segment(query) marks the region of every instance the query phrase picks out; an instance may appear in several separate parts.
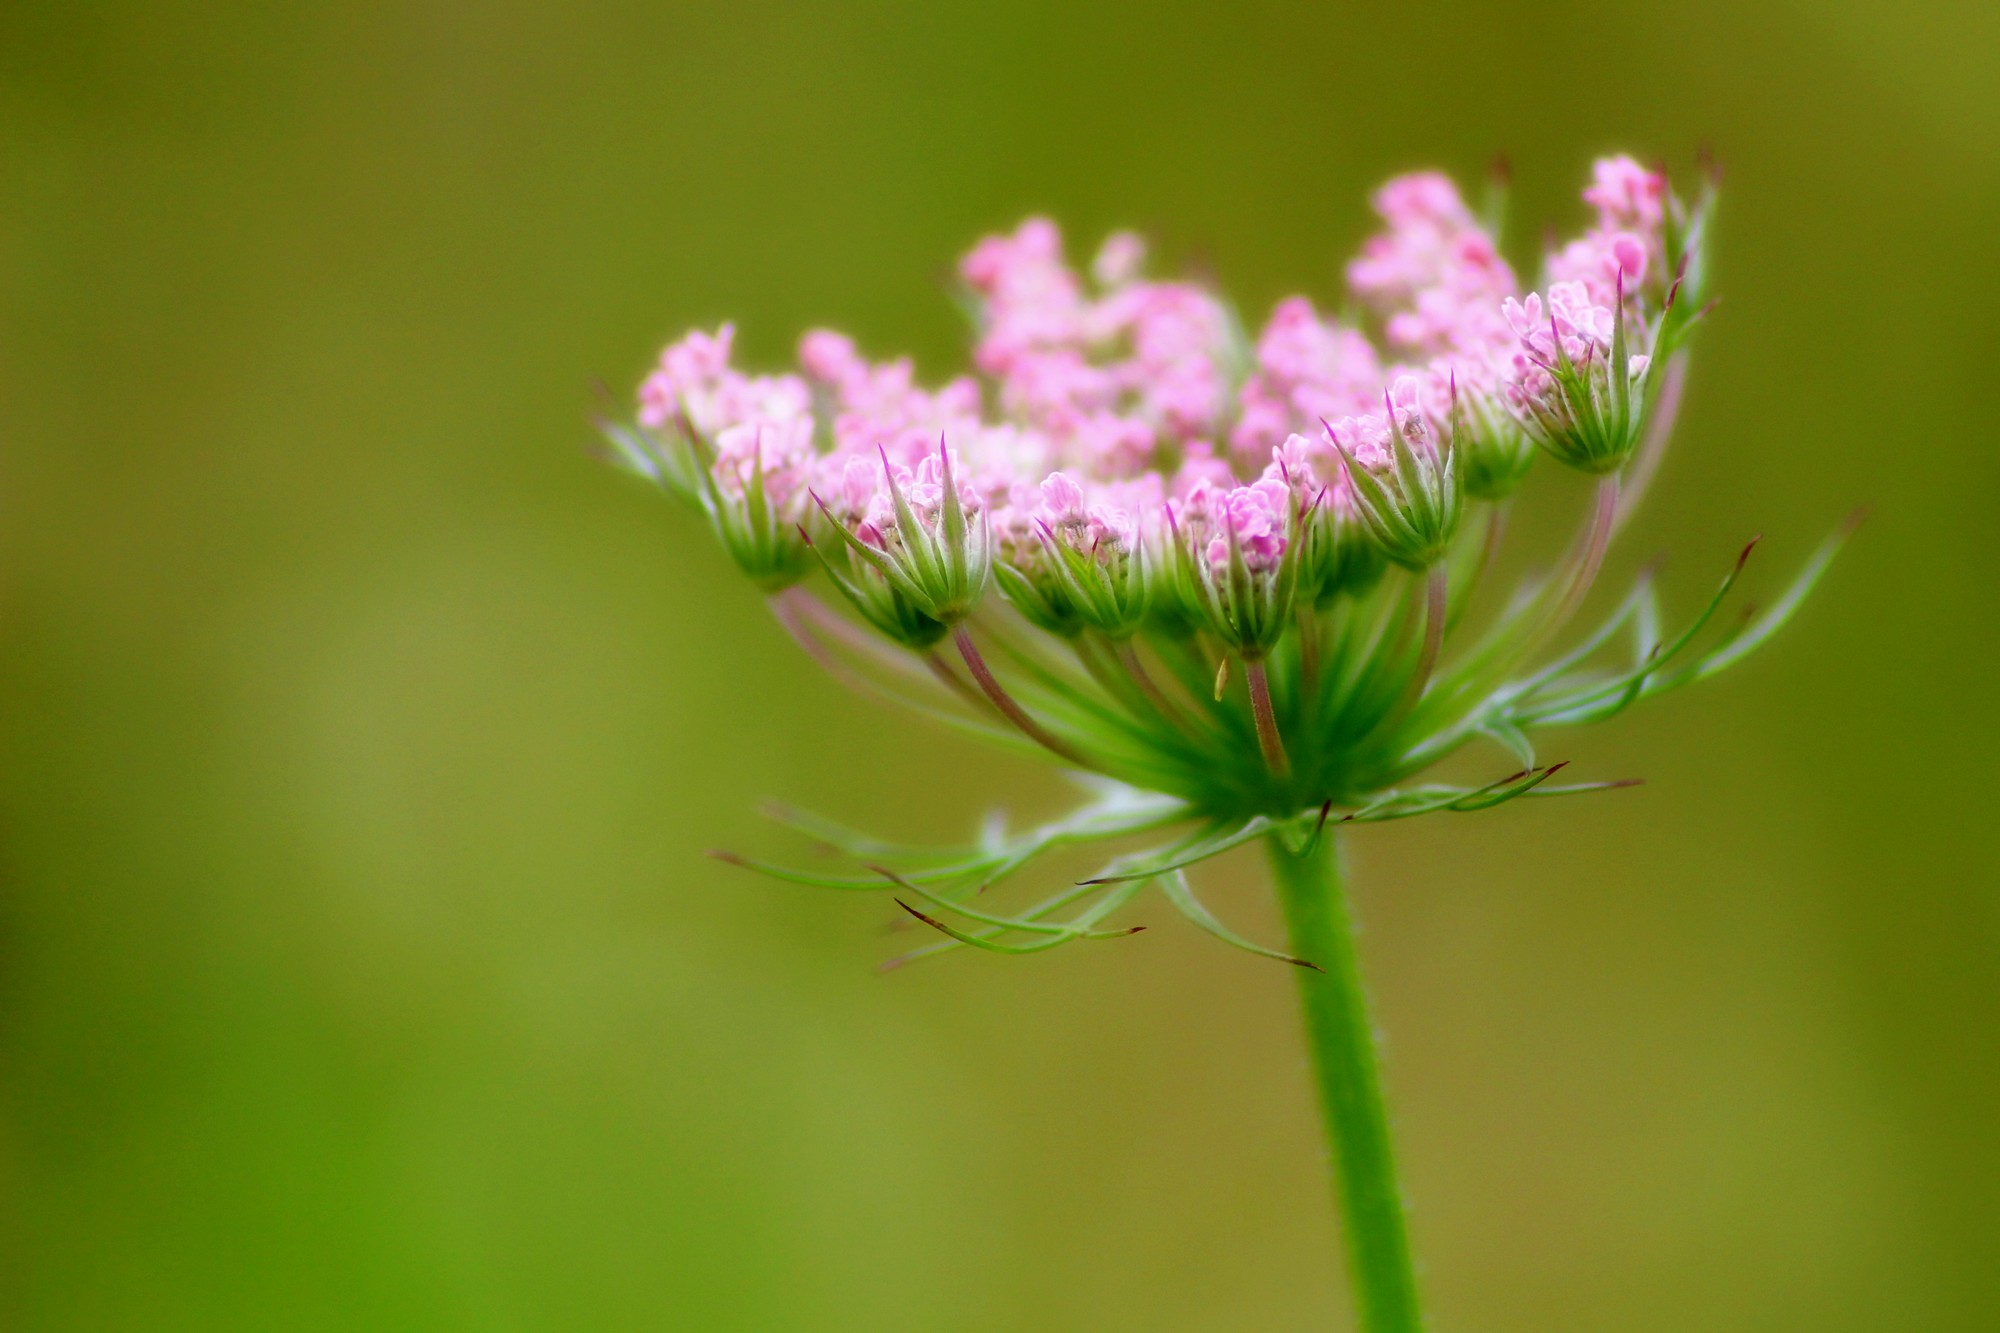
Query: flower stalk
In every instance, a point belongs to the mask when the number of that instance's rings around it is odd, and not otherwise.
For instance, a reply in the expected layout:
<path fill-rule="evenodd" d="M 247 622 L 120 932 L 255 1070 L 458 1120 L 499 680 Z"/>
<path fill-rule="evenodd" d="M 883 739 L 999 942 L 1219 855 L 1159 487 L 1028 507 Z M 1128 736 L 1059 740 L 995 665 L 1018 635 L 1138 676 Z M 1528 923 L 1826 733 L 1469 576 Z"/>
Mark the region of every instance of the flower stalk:
<path fill-rule="evenodd" d="M 1267 672 L 1261 659 L 1252 658 L 1245 661 L 1245 675 L 1261 752 L 1272 777 L 1282 778 L 1288 775 L 1290 768 L 1274 711 Z"/>
<path fill-rule="evenodd" d="M 1611 473 L 1601 477 L 1595 490 L 1592 514 L 1579 558 L 1561 601 L 1548 623 L 1544 636 L 1558 633 L 1574 615 L 1596 581 L 1614 531 L 1619 508 L 1619 474 Z"/>
<path fill-rule="evenodd" d="M 1264 841 L 1292 953 L 1315 967 L 1299 969 L 1296 978 L 1325 1128 L 1334 1158 L 1335 1196 L 1342 1218 L 1350 1279 L 1363 1333 L 1417 1333 L 1422 1328 L 1415 1271 L 1394 1161 L 1374 1029 L 1360 973 L 1352 919 L 1342 887 L 1337 838 L 1322 834 L 1296 850 L 1275 833 Z"/>
<path fill-rule="evenodd" d="M 1011 696 L 991 670 L 963 624 L 953 627 L 951 638 L 956 648 L 981 692 L 1002 715 L 1026 736 L 1058 757 L 1081 768 L 1092 768 L 1090 761 L 1072 746 L 1052 734 L 1038 722 Z"/>

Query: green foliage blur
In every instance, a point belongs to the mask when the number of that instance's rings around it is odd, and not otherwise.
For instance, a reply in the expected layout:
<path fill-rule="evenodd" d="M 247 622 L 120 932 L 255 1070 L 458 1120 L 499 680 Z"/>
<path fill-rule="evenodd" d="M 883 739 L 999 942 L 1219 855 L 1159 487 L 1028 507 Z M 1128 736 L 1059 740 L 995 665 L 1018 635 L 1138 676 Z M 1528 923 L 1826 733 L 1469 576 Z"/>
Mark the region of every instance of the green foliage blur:
<path fill-rule="evenodd" d="M 1225 284 L 1255 319 L 1293 290 L 1330 298 L 1382 176 L 1431 164 L 1474 178 L 1497 150 L 1515 163 L 1513 253 L 1577 221 L 1589 157 L 1623 147 L 1687 170 L 1704 138 L 1727 164 L 1716 290 L 1678 446 L 1613 573 L 1670 550 L 1666 584 L 1688 606 L 1758 530 L 1765 593 L 1858 501 L 1877 513 L 1794 629 L 1749 667 L 1566 745 L 1581 775 L 1648 777 L 1640 790 L 1365 831 L 1350 847 L 1435 1327 L 1498 1333 L 2000 1328 L 2000 834 L 1995 400 L 2000 324 L 2000 10 L 1969 0 L 1293 4 L 730 4 L 6 0 L 0 40 L 0 1327 L 24 1330 L 1283 1330 L 1347 1326 L 1334 1225 L 1286 968 L 1224 950 L 1152 901 L 1147 934 L 1022 961 L 963 955 L 882 978 L 870 966 L 909 942 L 885 900 L 772 885 L 699 856 L 705 846 L 793 852 L 753 811 L 773 795 L 902 836 L 958 838 L 990 804 L 1041 815 L 1064 799 L 1055 777 L 850 698 L 800 659 L 692 517 L 590 457 L 594 380 L 624 399 L 657 346 L 689 325 L 736 318 L 749 360 L 773 363 L 815 322 L 945 374 L 965 343 L 943 279 L 975 235 L 1046 209 L 1081 248 L 1126 223 Z M 1274 919 L 1250 856 L 1203 879 L 1232 922 L 1271 938 Z M 1559 541 L 1572 493 L 1544 467 L 1528 530 Z"/>

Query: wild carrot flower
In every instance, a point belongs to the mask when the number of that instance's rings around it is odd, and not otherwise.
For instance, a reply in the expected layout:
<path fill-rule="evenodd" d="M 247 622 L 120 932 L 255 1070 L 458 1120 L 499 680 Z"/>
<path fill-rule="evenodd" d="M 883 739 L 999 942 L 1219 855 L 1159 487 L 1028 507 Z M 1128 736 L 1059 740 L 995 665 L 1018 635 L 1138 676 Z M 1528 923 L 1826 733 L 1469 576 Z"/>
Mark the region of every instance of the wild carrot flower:
<path fill-rule="evenodd" d="M 1832 557 L 1830 541 L 1771 609 L 1700 646 L 1741 562 L 1690 626 L 1668 635 L 1646 575 L 1594 628 L 1560 645 L 1669 438 L 1702 292 L 1713 183 L 1684 200 L 1660 173 L 1618 156 L 1598 162 L 1584 195 L 1593 223 L 1544 257 L 1540 285 L 1524 291 L 1493 233 L 1442 174 L 1393 179 L 1374 197 L 1383 225 L 1346 269 L 1356 319 L 1327 318 L 1303 295 L 1280 302 L 1253 341 L 1223 298 L 1200 284 L 1148 276 L 1139 238 L 1112 235 L 1083 276 L 1068 265 L 1056 225 L 1041 218 L 980 241 L 962 262 L 977 373 L 926 389 L 905 360 L 871 361 L 843 334 L 806 333 L 796 374 L 750 374 L 734 366 L 731 327 L 674 342 L 640 388 L 636 424 L 606 427 L 625 465 L 694 504 L 800 646 L 847 682 L 1007 747 L 1050 754 L 1083 778 L 1092 798 L 1072 816 L 1016 832 L 997 824 L 967 848 L 900 848 L 794 811 L 782 818 L 861 863 L 853 875 L 761 868 L 785 878 L 846 888 L 887 887 L 941 938 L 906 958 L 967 945 L 1014 955 L 1131 933 L 1104 923 L 1149 885 L 1223 941 L 1298 965 L 1338 1154 L 1352 1261 L 1368 1329 L 1416 1328 L 1415 1294 L 1328 828 L 1603 789 L 1617 782 L 1558 783 L 1536 749 L 1541 733 L 1602 719 L 1738 662 L 1786 622 Z M 1579 535 L 1554 568 L 1498 599 L 1482 599 L 1509 500 L 1538 453 L 1599 480 Z M 1257 945 L 1224 926 L 1195 898 L 1186 869 L 1253 839 L 1266 842 L 1293 939 L 1288 952 Z M 984 893 L 1059 847 L 1137 840 L 1086 879 L 1015 911 Z M 1506 757 L 1491 781 L 1459 786 L 1421 779 L 1443 759 L 1480 742 Z M 816 571 L 854 614 L 843 615 L 812 587 Z"/>

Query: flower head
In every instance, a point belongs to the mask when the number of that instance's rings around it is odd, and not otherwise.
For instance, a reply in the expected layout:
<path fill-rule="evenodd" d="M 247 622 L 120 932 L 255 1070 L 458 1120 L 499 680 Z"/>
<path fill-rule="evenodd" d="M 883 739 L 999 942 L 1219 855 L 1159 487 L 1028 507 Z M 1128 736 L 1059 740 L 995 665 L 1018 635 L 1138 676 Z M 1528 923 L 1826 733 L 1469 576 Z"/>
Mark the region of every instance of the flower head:
<path fill-rule="evenodd" d="M 734 368 L 730 326 L 674 342 L 640 387 L 636 426 L 609 431 L 627 465 L 695 503 L 801 644 L 840 673 L 1002 743 L 1037 748 L 1116 784 L 1131 800 L 1088 827 L 1132 832 L 1129 809 L 1214 830 L 1284 827 L 1342 810 L 1350 820 L 1483 806 L 1544 789 L 1530 734 L 1602 717 L 1737 660 L 1790 614 L 1796 595 L 1703 659 L 1683 663 L 1693 632 L 1661 641 L 1644 585 L 1599 632 L 1550 666 L 1536 664 L 1580 608 L 1630 501 L 1622 480 L 1637 452 L 1662 447 L 1674 396 L 1659 393 L 1665 366 L 1685 361 L 1714 191 L 1683 202 L 1660 173 L 1619 156 L 1598 162 L 1584 195 L 1593 223 L 1547 256 L 1540 287 L 1524 292 L 1494 235 L 1445 176 L 1425 172 L 1389 181 L 1374 198 L 1383 225 L 1346 269 L 1357 319 L 1331 320 L 1302 295 L 1280 301 L 1248 348 L 1227 305 L 1203 284 L 1149 275 L 1144 243 L 1115 233 L 1083 274 L 1070 266 L 1056 225 L 1042 218 L 980 241 L 959 265 L 974 321 L 973 374 L 927 387 L 906 360 L 872 361 L 847 336 L 820 329 L 801 339 L 798 372 L 755 376 Z M 1461 646 L 1454 633 L 1490 567 L 1504 499 L 1522 483 L 1535 447 L 1599 479 L 1597 498 L 1568 556 L 1483 617 L 1478 641 Z M 1516 757 L 1513 777 L 1468 789 L 1403 785 L 1452 752 L 1484 739 Z M 800 586 L 817 565 L 863 623 L 858 626 Z M 1636 638 L 1630 664 L 1592 667 L 1627 626 Z"/>

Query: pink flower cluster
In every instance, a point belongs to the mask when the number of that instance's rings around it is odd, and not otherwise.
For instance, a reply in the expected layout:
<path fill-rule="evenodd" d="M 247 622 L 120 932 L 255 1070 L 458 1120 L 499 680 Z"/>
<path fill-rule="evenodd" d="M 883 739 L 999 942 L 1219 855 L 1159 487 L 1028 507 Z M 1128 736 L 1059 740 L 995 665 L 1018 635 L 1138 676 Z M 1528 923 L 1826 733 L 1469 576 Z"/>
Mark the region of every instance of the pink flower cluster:
<path fill-rule="evenodd" d="M 1002 408 L 1051 438 L 1060 450 L 1114 479 L 1148 468 L 1158 450 L 1211 432 L 1229 397 L 1220 358 L 1226 339 L 1226 316 L 1216 299 L 1197 285 L 1139 280 L 1144 244 L 1127 232 L 1109 238 L 1094 266 L 1100 290 L 1089 294 L 1064 261 L 1058 230 L 1046 219 L 1030 219 L 1012 235 L 985 238 L 963 261 L 960 273 L 981 304 L 981 333 L 974 355 L 978 368 L 998 381 Z"/>
<path fill-rule="evenodd" d="M 1346 272 L 1354 294 L 1384 318 L 1384 335 L 1392 348 L 1423 358 L 1486 352 L 1504 332 L 1496 317 L 1499 301 L 1518 292 L 1515 277 L 1490 236 L 1472 214 L 1449 179 L 1437 173 L 1420 173 L 1394 179 L 1377 192 L 1374 203 L 1388 230 L 1370 239 Z"/>
<path fill-rule="evenodd" d="M 1616 316 L 1614 309 L 1595 303 L 1587 284 L 1572 281 L 1550 283 L 1546 308 L 1540 293 L 1530 293 L 1524 301 L 1508 300 L 1502 309 L 1522 348 L 1521 359 L 1527 363 L 1510 387 L 1530 390 L 1549 379 L 1545 368 L 1563 360 L 1584 369 L 1609 353 L 1612 346 Z M 1644 372 L 1651 358 L 1641 353 L 1628 357 L 1627 373 L 1635 377 Z"/>
<path fill-rule="evenodd" d="M 1657 280 L 1663 268 L 1663 227 L 1667 180 L 1662 173 L 1644 168 L 1628 156 L 1600 160 L 1595 164 L 1592 183 L 1582 195 L 1597 211 L 1596 226 L 1549 257 L 1548 270 L 1551 283 L 1580 282 L 1594 305 L 1607 307 L 1616 303 L 1621 292 L 1633 296 L 1643 290 L 1650 276 Z"/>
<path fill-rule="evenodd" d="M 1607 377 L 1617 372 L 1637 381 L 1651 364 L 1648 352 L 1631 351 L 1623 368 L 1608 365 L 1618 320 L 1625 319 L 1629 347 L 1649 347 L 1644 331 L 1648 308 L 1663 297 L 1666 178 L 1624 156 L 1598 160 L 1583 198 L 1597 210 L 1596 225 L 1549 256 L 1547 296 L 1531 292 L 1524 300 L 1506 299 L 1500 309 L 1517 342 L 1501 379 L 1508 408 L 1530 425 L 1564 413 L 1554 368 L 1565 361 L 1583 374 Z"/>
<path fill-rule="evenodd" d="M 998 557 L 1027 565 L 1051 539 L 1110 559 L 1176 532 L 1210 560 L 1228 559 L 1229 531 L 1252 569 L 1271 569 L 1283 556 L 1290 516 L 1345 503 L 1346 466 L 1387 467 L 1391 411 L 1407 438 L 1445 448 L 1454 399 L 1524 418 L 1550 386 L 1546 367 L 1559 348 L 1576 362 L 1608 352 L 1613 305 L 1638 302 L 1641 283 L 1661 270 L 1665 179 L 1624 157 L 1600 160 L 1584 197 L 1598 212 L 1593 229 L 1550 256 L 1548 294 L 1522 293 L 1510 267 L 1450 180 L 1432 172 L 1396 178 L 1374 196 L 1383 225 L 1346 270 L 1354 296 L 1380 330 L 1387 356 L 1360 330 L 1321 315 L 1303 295 L 1279 302 L 1250 349 L 1237 345 L 1228 309 L 1200 285 L 1143 277 L 1144 244 L 1126 232 L 1107 239 L 1085 278 L 1067 264 L 1056 225 L 1038 218 L 979 242 L 959 266 L 978 318 L 973 376 L 924 389 L 906 360 L 869 362 L 846 336 L 821 329 L 803 337 L 797 374 L 748 375 L 731 366 L 731 329 L 692 333 L 666 349 L 639 392 L 642 425 L 695 438 L 722 494 L 741 498 L 755 477 L 782 524 L 802 522 L 816 505 L 872 546 L 895 541 L 897 490 L 919 522 L 933 523 L 942 496 L 944 448 L 966 512 L 990 534 Z"/>
<path fill-rule="evenodd" d="M 1375 348 L 1361 332 L 1321 319 L 1308 299 L 1299 295 L 1279 302 L 1257 342 L 1254 368 L 1240 391 L 1240 409 L 1230 440 L 1235 459 L 1246 468 L 1262 467 L 1274 448 L 1296 433 L 1320 434 L 1323 422 L 1364 412 L 1379 403 L 1383 377 Z"/>
<path fill-rule="evenodd" d="M 1294 502 L 1292 490 L 1282 479 L 1267 477 L 1251 485 L 1204 493 L 1199 489 L 1183 508 L 1183 517 L 1196 539 L 1207 534 L 1205 555 L 1212 566 L 1220 568 L 1230 564 L 1233 541 L 1251 572 L 1262 573 L 1276 568 L 1288 547 L 1287 524 Z"/>

